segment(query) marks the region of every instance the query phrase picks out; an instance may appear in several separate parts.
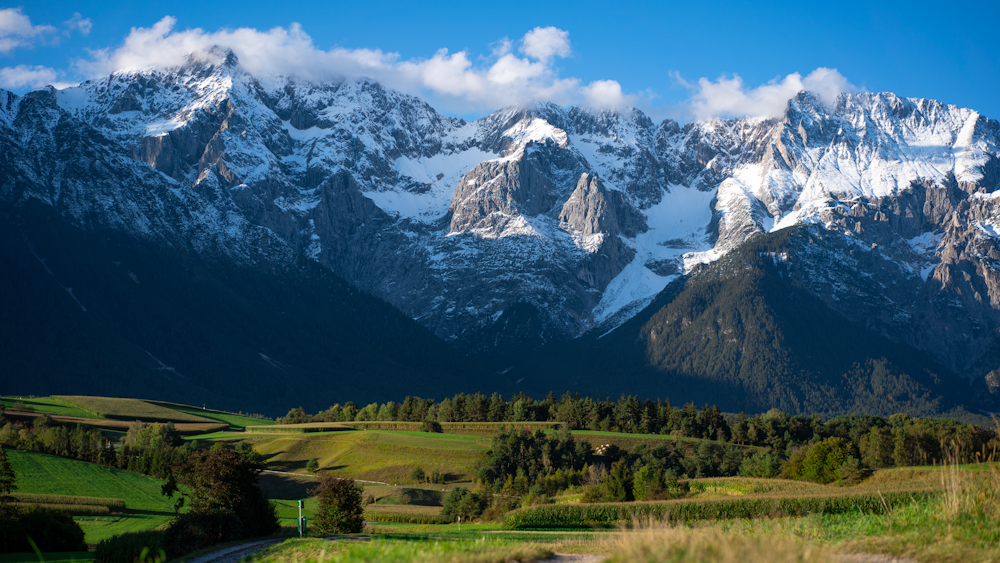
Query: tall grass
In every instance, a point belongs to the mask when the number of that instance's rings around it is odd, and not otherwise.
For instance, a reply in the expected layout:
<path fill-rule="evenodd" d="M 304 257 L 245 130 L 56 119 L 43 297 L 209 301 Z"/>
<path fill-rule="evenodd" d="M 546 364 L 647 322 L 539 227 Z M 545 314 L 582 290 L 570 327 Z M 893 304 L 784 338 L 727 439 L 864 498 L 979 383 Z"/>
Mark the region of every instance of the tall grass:
<path fill-rule="evenodd" d="M 890 511 L 895 506 L 937 496 L 935 492 L 901 492 L 880 494 L 872 493 L 821 496 L 817 495 L 790 497 L 765 496 L 650 502 L 624 503 L 544 505 L 519 509 L 506 514 L 502 523 L 506 529 L 531 528 L 579 528 L 627 524 L 636 520 L 676 523 L 713 520 L 767 518 L 813 514 L 839 514 L 852 513 L 881 514 Z"/>
<path fill-rule="evenodd" d="M 793 537 L 780 535 L 756 535 L 727 532 L 715 527 L 696 529 L 658 525 L 649 525 L 622 532 L 608 542 L 611 556 L 606 562 L 611 563 L 625 562 L 668 563 L 827 563 L 833 560 L 827 550 L 815 544 Z"/>

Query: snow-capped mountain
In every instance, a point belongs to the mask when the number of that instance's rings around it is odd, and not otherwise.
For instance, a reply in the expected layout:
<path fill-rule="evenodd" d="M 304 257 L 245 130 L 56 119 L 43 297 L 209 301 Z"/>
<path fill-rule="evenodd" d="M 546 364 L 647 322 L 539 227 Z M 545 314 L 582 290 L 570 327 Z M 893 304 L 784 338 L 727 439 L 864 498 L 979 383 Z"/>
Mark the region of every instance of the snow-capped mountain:
<path fill-rule="evenodd" d="M 32 197 L 58 209 L 67 220 L 86 228 L 120 229 L 147 238 L 186 242 L 205 252 L 223 252 L 249 262 L 307 256 L 402 310 L 438 335 L 472 351 L 504 353 L 619 325 L 645 306 L 672 280 L 716 259 L 753 236 L 798 224 L 816 224 L 826 241 L 795 254 L 792 275 L 834 309 L 872 329 L 928 351 L 956 372 L 980 378 L 1000 366 L 1000 263 L 998 202 L 1000 124 L 969 109 L 888 94 L 842 94 L 831 108 L 805 91 L 790 101 L 782 119 L 717 119 L 681 125 L 669 120 L 656 124 L 636 108 L 601 111 L 542 103 L 502 109 L 472 123 L 442 115 L 419 99 L 362 79 L 323 84 L 275 76 L 250 76 L 230 52 L 211 52 L 173 70 L 124 71 L 72 88 L 5 96 L 0 123 L 8 176 L 0 186 L 3 205 L 11 210 Z M 78 136 L 100 139 L 84 150 L 71 141 Z"/>

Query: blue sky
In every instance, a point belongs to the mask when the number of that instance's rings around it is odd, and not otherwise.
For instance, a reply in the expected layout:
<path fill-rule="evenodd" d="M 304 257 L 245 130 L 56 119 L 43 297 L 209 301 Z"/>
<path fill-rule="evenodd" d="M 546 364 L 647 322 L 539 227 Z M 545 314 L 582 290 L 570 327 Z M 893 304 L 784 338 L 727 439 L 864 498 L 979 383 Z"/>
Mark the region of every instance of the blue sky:
<path fill-rule="evenodd" d="M 45 83 L 70 84 L 124 67 L 167 64 L 183 49 L 231 41 L 245 66 L 264 72 L 283 71 L 318 80 L 364 73 L 405 91 L 422 95 L 443 112 L 472 118 L 504 105 L 543 97 L 561 104 L 635 105 L 655 116 L 688 120 L 712 115 L 775 114 L 792 91 L 805 86 L 833 95 L 842 90 L 891 91 L 904 96 L 925 97 L 973 108 L 992 118 L 1000 118 L 1000 47 L 993 30 L 1000 14 L 999 2 L 932 3 L 848 2 L 833 3 L 589 2 L 316 2 L 135 2 L 129 3 L 34 0 L 24 4 L 0 4 L 0 76 L 0 86 L 22 92 Z"/>

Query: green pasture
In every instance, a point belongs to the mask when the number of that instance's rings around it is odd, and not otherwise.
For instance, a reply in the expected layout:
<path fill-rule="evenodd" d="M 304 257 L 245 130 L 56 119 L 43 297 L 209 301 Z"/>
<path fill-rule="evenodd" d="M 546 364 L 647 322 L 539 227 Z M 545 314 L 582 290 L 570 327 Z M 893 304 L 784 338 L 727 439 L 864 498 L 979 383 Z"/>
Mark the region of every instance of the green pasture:
<path fill-rule="evenodd" d="M 54 415 L 88 418 L 94 417 L 94 413 L 88 412 L 76 406 L 53 397 L 22 399 L 14 397 L 0 397 L 0 402 L 6 409 L 11 410 L 15 403 L 23 403 L 26 407 L 30 407 L 33 412 Z"/>
<path fill-rule="evenodd" d="M 122 420 L 140 420 L 150 422 L 185 422 L 208 423 L 217 421 L 208 418 L 187 413 L 157 405 L 143 400 L 136 399 L 82 396 L 56 396 L 55 399 L 59 399 L 71 404 L 83 410 L 95 413 L 101 417 Z"/>
<path fill-rule="evenodd" d="M 161 480 L 85 462 L 38 453 L 7 449 L 7 454 L 15 473 L 18 493 L 77 496 L 119 499 L 125 502 L 126 510 L 124 514 L 119 515 L 76 518 L 85 531 L 87 544 L 94 544 L 107 537 L 128 531 L 135 531 L 155 528 L 167 522 L 174 515 L 172 501 L 161 495 Z"/>
<path fill-rule="evenodd" d="M 242 431 L 248 426 L 264 426 L 276 424 L 276 421 L 257 418 L 209 409 L 207 410 L 191 406 L 158 401 L 147 401 L 148 403 L 182 413 L 198 417 L 226 423 L 230 425 L 230 430 L 238 431 Z"/>
<path fill-rule="evenodd" d="M 414 432 L 380 431 L 374 430 L 246 437 L 239 435 L 229 435 L 223 439 L 235 441 L 245 439 L 253 443 L 256 450 L 265 456 L 269 470 L 304 473 L 308 459 L 318 458 L 321 469 L 332 472 L 336 476 L 400 484 L 410 484 L 409 476 L 415 466 L 419 466 L 429 473 L 436 469 L 446 474 L 449 482 L 473 480 L 483 453 L 490 447 L 488 439 L 471 436 Z"/>

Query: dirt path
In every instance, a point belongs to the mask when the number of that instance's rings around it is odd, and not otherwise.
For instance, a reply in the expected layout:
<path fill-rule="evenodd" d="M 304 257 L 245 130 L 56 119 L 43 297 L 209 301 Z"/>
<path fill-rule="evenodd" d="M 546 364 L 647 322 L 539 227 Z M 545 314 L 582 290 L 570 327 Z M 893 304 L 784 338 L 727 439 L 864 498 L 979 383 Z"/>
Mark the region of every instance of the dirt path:
<path fill-rule="evenodd" d="M 187 563 L 234 563 L 238 562 L 248 555 L 251 555 L 283 541 L 285 539 L 272 539 L 246 543 L 226 548 L 188 560 Z"/>

